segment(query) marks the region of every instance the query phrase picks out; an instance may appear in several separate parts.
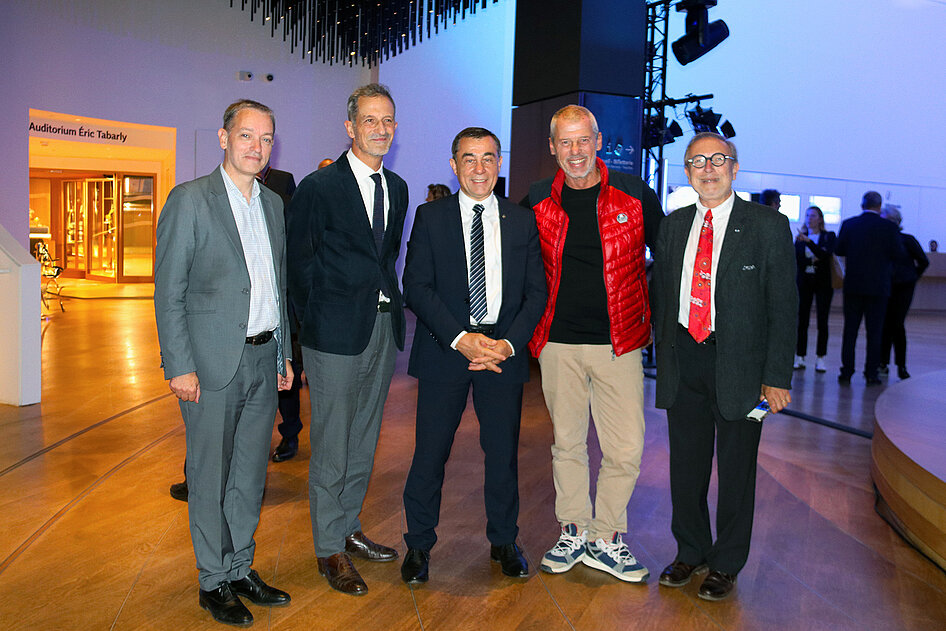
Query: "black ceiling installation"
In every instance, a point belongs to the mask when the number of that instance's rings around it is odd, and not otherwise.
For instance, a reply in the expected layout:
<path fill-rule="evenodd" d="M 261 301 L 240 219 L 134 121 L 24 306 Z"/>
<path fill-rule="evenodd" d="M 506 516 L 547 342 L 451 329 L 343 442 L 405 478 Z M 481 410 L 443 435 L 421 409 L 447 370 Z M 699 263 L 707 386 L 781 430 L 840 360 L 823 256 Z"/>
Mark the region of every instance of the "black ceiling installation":
<path fill-rule="evenodd" d="M 258 19 L 269 26 L 272 37 L 281 36 L 289 45 L 292 52 L 298 50 L 313 63 L 317 61 L 330 64 L 358 65 L 371 67 L 431 37 L 452 24 L 499 0 L 231 0 L 230 5 L 248 13 L 253 22 Z"/>

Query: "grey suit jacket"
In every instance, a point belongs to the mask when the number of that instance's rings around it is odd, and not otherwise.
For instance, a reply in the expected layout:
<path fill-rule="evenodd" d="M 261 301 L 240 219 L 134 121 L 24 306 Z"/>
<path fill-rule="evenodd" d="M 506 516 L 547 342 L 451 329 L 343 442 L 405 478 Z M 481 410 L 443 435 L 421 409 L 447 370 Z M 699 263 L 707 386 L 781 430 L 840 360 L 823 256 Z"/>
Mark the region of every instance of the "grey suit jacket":
<path fill-rule="evenodd" d="M 165 379 L 196 371 L 202 389 L 219 390 L 228 384 L 236 372 L 245 344 L 250 298 L 250 280 L 239 234 L 230 206 L 223 178 L 218 167 L 209 175 L 176 186 L 170 193 L 159 218 L 157 226 L 154 304 Z M 287 347 L 289 330 L 285 300 L 286 290 L 285 230 L 282 201 L 277 194 L 261 186 L 261 202 L 270 238 L 278 293 L 280 325 L 275 333 L 278 349 L 276 370 L 285 375 L 284 351 Z"/>
<path fill-rule="evenodd" d="M 715 281 L 716 386 L 719 409 L 724 418 L 732 420 L 743 418 L 758 402 L 762 385 L 789 389 L 791 383 L 798 305 L 793 241 L 787 218 L 771 208 L 742 200 L 736 197 L 720 254 Z M 682 368 L 678 363 L 675 342 L 678 325 L 679 297 L 684 252 L 696 208 L 692 204 L 668 215 L 662 223 L 655 251 L 651 296 L 653 301 L 657 363 L 656 407 L 669 409 L 675 400 Z"/>

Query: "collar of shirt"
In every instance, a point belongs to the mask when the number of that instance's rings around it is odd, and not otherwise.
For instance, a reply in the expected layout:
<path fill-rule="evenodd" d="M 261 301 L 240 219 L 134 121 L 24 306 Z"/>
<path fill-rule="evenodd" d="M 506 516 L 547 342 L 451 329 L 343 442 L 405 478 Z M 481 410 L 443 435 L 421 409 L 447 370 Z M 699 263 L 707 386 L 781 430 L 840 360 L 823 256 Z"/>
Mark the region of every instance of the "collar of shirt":
<path fill-rule="evenodd" d="M 728 220 L 734 204 L 734 200 L 736 195 L 732 190 L 729 197 L 716 207 L 712 208 L 714 235 L 717 235 L 717 221 L 719 220 L 721 226 L 728 224 Z M 693 220 L 701 224 L 709 207 L 706 206 L 698 199 L 696 203 L 697 213 L 697 217 Z"/>
<path fill-rule="evenodd" d="M 223 164 L 221 164 L 219 169 L 223 179 L 228 195 L 232 200 L 235 196 L 245 204 L 247 204 L 246 199 L 242 193 L 224 169 Z M 260 193 L 260 186 L 258 178 L 254 177 L 250 202 L 259 197 Z"/>
<path fill-rule="evenodd" d="M 385 222 L 387 222 L 388 213 L 390 204 L 388 197 L 388 191 L 385 177 L 383 171 L 383 162 L 377 171 L 373 170 L 358 158 L 349 150 L 346 155 L 350 166 L 354 175 L 360 191 L 367 215 L 369 225 L 373 226 L 374 197 L 375 183 L 370 177 L 376 173 L 381 174 L 381 182 L 383 193 Z"/>
<path fill-rule="evenodd" d="M 483 215 L 485 220 L 489 217 L 498 217 L 498 201 L 495 195 L 491 194 L 487 199 L 478 201 L 473 199 L 468 196 L 461 190 L 458 195 L 461 212 L 465 224 L 472 220 L 474 214 L 473 210 L 473 206 L 481 203 L 484 207 Z"/>

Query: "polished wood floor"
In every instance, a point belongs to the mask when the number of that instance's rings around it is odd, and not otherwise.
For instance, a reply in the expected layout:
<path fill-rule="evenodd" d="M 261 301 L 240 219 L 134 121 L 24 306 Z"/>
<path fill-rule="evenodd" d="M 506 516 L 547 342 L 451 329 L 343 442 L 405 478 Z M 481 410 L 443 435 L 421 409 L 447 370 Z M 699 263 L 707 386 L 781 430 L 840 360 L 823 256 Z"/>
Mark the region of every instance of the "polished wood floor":
<path fill-rule="evenodd" d="M 317 573 L 310 530 L 306 489 L 308 442 L 304 436 L 299 458 L 271 466 L 257 540 L 256 568 L 265 579 L 293 594 L 292 606 L 270 611 L 250 605 L 260 629 L 542 629 L 694 629 L 946 629 L 946 575 L 897 536 L 876 513 L 869 472 L 870 440 L 781 414 L 767 419 L 762 441 L 753 550 L 732 600 L 711 604 L 696 598 L 697 583 L 676 590 L 659 587 L 655 577 L 676 552 L 669 528 L 668 457 L 665 414 L 653 407 L 653 381 L 645 381 L 647 437 L 640 478 L 628 509 L 630 548 L 653 573 L 648 585 L 625 584 L 583 566 L 555 577 L 534 571 L 542 554 L 556 539 L 550 459 L 551 430 L 536 371 L 526 391 L 520 452 L 521 490 L 520 542 L 534 570 L 527 580 L 506 579 L 489 561 L 481 487 L 482 461 L 473 414 L 464 419 L 447 472 L 439 543 L 433 552 L 430 583 L 412 590 L 399 581 L 399 564 L 358 564 L 371 590 L 359 599 L 334 593 Z M 186 505 L 168 497 L 168 484 L 180 480 L 185 438 L 177 406 L 161 376 L 151 300 L 71 299 L 43 325 L 43 404 L 21 408 L 0 405 L 0 629 L 221 629 L 197 604 L 196 572 L 187 528 Z M 401 494 L 412 451 L 416 383 L 405 374 L 406 354 L 401 355 L 389 397 L 374 472 L 362 516 L 368 536 L 404 551 Z M 812 370 L 797 371 L 792 408 L 870 432 L 874 401 L 883 388 L 868 388 L 858 378 L 846 389 L 836 383 L 838 334 L 831 340 L 831 371 L 820 376 Z M 945 315 L 919 315 L 909 318 L 911 371 L 916 375 L 943 368 Z M 840 332 L 839 317 L 832 317 L 832 331 Z"/>

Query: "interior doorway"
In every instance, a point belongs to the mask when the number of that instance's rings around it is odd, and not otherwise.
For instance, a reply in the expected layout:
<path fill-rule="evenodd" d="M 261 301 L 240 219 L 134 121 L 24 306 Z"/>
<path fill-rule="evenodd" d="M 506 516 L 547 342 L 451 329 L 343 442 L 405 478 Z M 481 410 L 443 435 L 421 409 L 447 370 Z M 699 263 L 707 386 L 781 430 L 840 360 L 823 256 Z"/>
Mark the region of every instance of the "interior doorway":
<path fill-rule="evenodd" d="M 31 249 L 40 240 L 45 241 L 50 254 L 64 268 L 63 277 L 84 278 L 109 282 L 153 282 L 155 209 L 154 189 L 156 174 L 94 173 L 79 171 L 30 169 L 30 207 Z"/>

